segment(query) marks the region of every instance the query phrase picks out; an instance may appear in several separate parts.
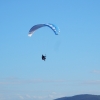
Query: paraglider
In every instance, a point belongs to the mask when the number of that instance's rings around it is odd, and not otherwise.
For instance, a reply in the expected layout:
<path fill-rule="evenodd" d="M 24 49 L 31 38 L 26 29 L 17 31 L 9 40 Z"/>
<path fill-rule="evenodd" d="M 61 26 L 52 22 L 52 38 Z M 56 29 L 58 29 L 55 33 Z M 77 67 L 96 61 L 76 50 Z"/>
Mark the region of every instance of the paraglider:
<path fill-rule="evenodd" d="M 31 37 L 34 32 L 38 29 L 46 26 L 50 28 L 55 34 L 56 35 L 58 35 L 60 31 L 59 30 L 54 24 L 53 24 L 47 23 L 49 24 L 38 24 L 33 26 L 29 31 L 28 36 L 30 36 Z M 42 55 L 42 60 L 46 61 L 44 60 L 46 60 L 46 56 Z"/>

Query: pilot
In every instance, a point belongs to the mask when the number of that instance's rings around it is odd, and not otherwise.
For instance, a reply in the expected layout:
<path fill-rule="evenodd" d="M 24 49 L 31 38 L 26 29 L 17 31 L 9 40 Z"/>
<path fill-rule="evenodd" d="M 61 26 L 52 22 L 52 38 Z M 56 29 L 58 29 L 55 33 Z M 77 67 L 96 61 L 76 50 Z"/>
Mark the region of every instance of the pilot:
<path fill-rule="evenodd" d="M 42 60 L 44 60 L 45 62 L 46 56 L 42 55 Z"/>

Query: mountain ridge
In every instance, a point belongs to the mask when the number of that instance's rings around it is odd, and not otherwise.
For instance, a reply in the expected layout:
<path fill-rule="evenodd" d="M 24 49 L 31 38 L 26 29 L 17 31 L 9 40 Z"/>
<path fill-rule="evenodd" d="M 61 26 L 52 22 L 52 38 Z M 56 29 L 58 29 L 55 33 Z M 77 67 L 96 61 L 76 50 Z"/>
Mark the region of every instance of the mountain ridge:
<path fill-rule="evenodd" d="M 100 100 L 100 95 L 96 95 L 88 94 L 79 94 L 81 95 L 76 95 L 69 97 L 65 97 L 54 99 L 57 100 Z"/>

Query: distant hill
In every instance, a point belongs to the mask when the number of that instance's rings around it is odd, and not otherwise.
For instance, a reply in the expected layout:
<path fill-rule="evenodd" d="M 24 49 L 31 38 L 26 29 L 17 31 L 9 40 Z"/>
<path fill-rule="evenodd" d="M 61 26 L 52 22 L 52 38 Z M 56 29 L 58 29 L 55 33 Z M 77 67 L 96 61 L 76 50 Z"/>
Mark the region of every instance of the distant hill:
<path fill-rule="evenodd" d="M 54 100 L 100 100 L 100 95 L 92 95 L 88 94 L 85 94 L 81 95 L 77 95 L 69 97 L 64 97 L 56 99 Z"/>

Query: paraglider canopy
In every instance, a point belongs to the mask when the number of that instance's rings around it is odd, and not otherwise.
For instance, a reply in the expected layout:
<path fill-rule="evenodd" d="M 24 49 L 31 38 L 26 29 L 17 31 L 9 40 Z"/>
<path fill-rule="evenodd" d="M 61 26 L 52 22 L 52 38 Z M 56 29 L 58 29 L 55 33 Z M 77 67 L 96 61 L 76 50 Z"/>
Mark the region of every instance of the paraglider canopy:
<path fill-rule="evenodd" d="M 59 30 L 55 25 L 51 24 L 36 24 L 38 25 L 34 25 L 29 31 L 28 36 L 30 36 L 31 37 L 34 32 L 35 31 L 40 28 L 43 27 L 47 26 L 48 27 L 52 29 L 56 36 L 57 35 L 58 35 L 60 31 Z"/>

